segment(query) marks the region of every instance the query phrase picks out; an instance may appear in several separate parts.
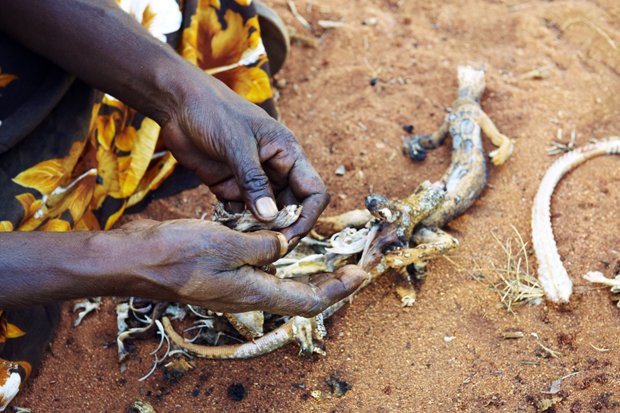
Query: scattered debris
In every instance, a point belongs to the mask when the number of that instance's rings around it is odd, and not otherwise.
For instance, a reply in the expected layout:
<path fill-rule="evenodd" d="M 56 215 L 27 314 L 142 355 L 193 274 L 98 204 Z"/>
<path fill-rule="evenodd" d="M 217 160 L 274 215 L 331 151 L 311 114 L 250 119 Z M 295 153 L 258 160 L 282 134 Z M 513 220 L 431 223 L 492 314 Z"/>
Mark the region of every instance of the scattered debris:
<path fill-rule="evenodd" d="M 345 166 L 341 164 L 336 169 L 335 174 L 338 176 L 344 176 L 346 172 L 346 170 Z"/>
<path fill-rule="evenodd" d="M 541 391 L 541 393 L 546 394 L 556 394 L 561 391 L 561 385 L 564 380 L 568 378 L 576 375 L 580 373 L 581 372 L 577 371 L 569 374 L 558 379 L 553 381 L 548 391 Z"/>
<path fill-rule="evenodd" d="M 553 66 L 552 64 L 551 64 L 536 68 L 527 72 L 526 72 L 519 76 L 519 79 L 528 80 L 540 80 L 548 77 Z"/>
<path fill-rule="evenodd" d="M 345 381 L 340 379 L 334 375 L 330 375 L 326 380 L 327 384 L 330 386 L 331 390 L 333 396 L 337 397 L 341 397 L 345 395 L 347 391 L 348 391 L 353 387 Z"/>
<path fill-rule="evenodd" d="M 331 394 L 332 393 L 321 391 L 323 390 L 313 390 L 310 392 L 310 396 L 317 400 L 329 399 L 332 397 Z"/>
<path fill-rule="evenodd" d="M 228 398 L 234 401 L 240 401 L 244 399 L 246 395 L 246 391 L 245 387 L 241 384 L 239 383 L 235 383 L 233 384 L 232 384 L 228 387 L 227 392 Z"/>
<path fill-rule="evenodd" d="M 169 316 L 173 320 L 182 320 L 186 317 L 187 313 L 187 311 L 183 305 L 175 304 L 173 305 L 169 305 L 165 310 L 163 315 L 165 315 Z"/>
<path fill-rule="evenodd" d="M 550 398 L 540 398 L 536 403 L 536 407 L 538 412 L 543 412 L 548 411 L 553 408 L 554 405 L 562 401 L 563 399 L 564 398 L 558 396 L 554 396 Z"/>
<path fill-rule="evenodd" d="M 85 316 L 94 311 L 99 309 L 101 305 L 101 297 L 96 297 L 94 298 L 90 298 L 77 302 L 74 306 L 73 310 L 74 312 L 81 309 L 80 313 L 79 311 L 77 319 L 74 322 L 74 328 L 80 325 Z"/>
<path fill-rule="evenodd" d="M 379 73 L 381 72 L 381 68 L 376 68 L 371 65 L 369 61 L 365 58 L 364 57 L 364 62 L 367 67 L 368 67 L 370 74 L 370 80 L 369 82 L 370 86 L 376 86 L 378 82 L 379 78 Z"/>
<path fill-rule="evenodd" d="M 323 28 L 324 29 L 331 29 L 340 28 L 346 25 L 346 23 L 342 21 L 321 20 L 320 19 L 317 23 L 319 27 Z"/>
<path fill-rule="evenodd" d="M 137 400 L 127 409 L 126 413 L 156 413 L 156 410 L 154 409 L 152 405 L 145 401 L 139 400 Z"/>
<path fill-rule="evenodd" d="M 548 155 L 552 156 L 573 151 L 575 149 L 576 133 L 574 127 L 571 131 L 570 141 L 566 144 L 562 142 L 563 129 L 558 128 L 555 140 L 551 145 L 546 151 Z"/>
<path fill-rule="evenodd" d="M 362 22 L 363 25 L 369 26 L 373 26 L 377 25 L 378 21 L 379 20 L 375 17 L 371 17 L 364 19 Z"/>
<path fill-rule="evenodd" d="M 614 40 L 602 29 L 590 21 L 584 18 L 579 17 L 577 18 L 569 19 L 562 24 L 561 28 L 564 32 L 571 26 L 577 24 L 584 24 L 590 27 L 597 32 L 600 36 L 604 38 L 608 44 L 612 49 L 617 50 L 617 46 Z"/>
<path fill-rule="evenodd" d="M 291 44 L 295 44 L 300 46 L 312 48 L 318 48 L 318 42 L 316 38 L 299 32 L 294 28 L 289 26 L 288 28 L 289 36 Z M 294 89 L 297 85 L 293 85 Z"/>
<path fill-rule="evenodd" d="M 521 331 L 507 331 L 502 333 L 502 337 L 505 339 L 517 339 L 522 338 L 525 336 L 523 332 Z"/>
<path fill-rule="evenodd" d="M 305 29 L 309 30 L 313 29 L 310 23 L 299 13 L 297 8 L 293 0 L 287 0 L 287 3 L 290 10 L 292 14 L 295 18 Z"/>
<path fill-rule="evenodd" d="M 594 272 L 589 272 L 582 276 L 584 279 L 592 283 L 597 283 L 612 287 L 611 288 L 611 294 L 620 294 L 620 273 L 612 279 L 605 276 L 600 272 L 596 271 L 592 271 Z M 619 309 L 620 307 L 620 300 L 616 304 Z"/>
<path fill-rule="evenodd" d="M 590 346 L 595 350 L 599 352 L 607 352 L 611 351 L 610 349 L 596 346 L 594 344 L 590 343 Z"/>
<path fill-rule="evenodd" d="M 310 396 L 315 399 L 318 400 L 330 399 L 334 397 L 341 397 L 345 395 L 352 387 L 350 384 L 344 381 L 333 375 L 331 375 L 326 379 L 326 383 L 331 387 L 329 392 L 317 389 L 310 391 Z"/>
<path fill-rule="evenodd" d="M 169 384 L 174 384 L 178 383 L 180 379 L 184 376 L 186 372 L 191 370 L 195 367 L 193 365 L 186 361 L 184 357 L 180 357 L 168 363 L 164 366 L 163 375 L 163 381 Z"/>
<path fill-rule="evenodd" d="M 538 334 L 534 332 L 530 334 L 532 335 L 531 336 L 535 338 L 537 344 L 544 350 L 547 355 L 553 358 L 558 358 L 563 355 L 558 351 L 552 349 L 544 345 L 541 340 Z"/>

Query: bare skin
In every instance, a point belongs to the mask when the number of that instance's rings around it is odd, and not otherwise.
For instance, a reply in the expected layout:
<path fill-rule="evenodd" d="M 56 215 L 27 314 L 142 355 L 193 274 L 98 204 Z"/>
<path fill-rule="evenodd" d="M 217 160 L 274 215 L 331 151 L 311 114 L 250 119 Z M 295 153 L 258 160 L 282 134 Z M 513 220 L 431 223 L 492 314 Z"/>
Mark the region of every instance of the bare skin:
<path fill-rule="evenodd" d="M 261 221 L 270 221 L 277 213 L 276 203 L 303 205 L 302 215 L 296 223 L 282 232 L 288 241 L 295 240 L 308 232 L 329 201 L 325 185 L 310 164 L 293 134 L 261 109 L 238 96 L 222 83 L 184 60 L 173 49 L 154 38 L 111 0 L 6 0 L 0 15 L 0 30 L 89 84 L 122 100 L 156 121 L 162 128 L 163 141 L 179 162 L 194 171 L 222 201 L 243 202 Z M 161 223 L 147 222 L 109 233 L 72 233 L 68 234 L 0 233 L 0 307 L 19 306 L 96 295 L 137 295 L 162 300 L 188 302 L 221 311 L 235 312 L 257 309 L 277 312 L 281 314 L 314 313 L 355 289 L 363 278 L 359 271 L 351 270 L 329 276 L 319 285 L 280 282 L 249 266 L 253 262 L 269 263 L 280 256 L 276 233 L 255 235 L 261 242 L 252 242 L 248 235 L 233 232 L 211 224 L 192 220 Z"/>
<path fill-rule="evenodd" d="M 7 308 L 88 296 L 133 295 L 159 300 L 187 303 L 209 308 L 215 311 L 240 312 L 258 309 L 279 314 L 292 314 L 316 315 L 332 304 L 352 293 L 367 276 L 358 267 L 348 267 L 331 275 L 323 275 L 307 282 L 281 280 L 256 268 L 279 259 L 286 243 L 280 233 L 269 231 L 239 233 L 218 224 L 199 220 L 177 220 L 160 223 L 155 221 L 141 220 L 129 224 L 119 230 L 104 232 L 40 233 L 34 238 L 30 233 L 0 233 L 0 286 L 0 307 Z"/>

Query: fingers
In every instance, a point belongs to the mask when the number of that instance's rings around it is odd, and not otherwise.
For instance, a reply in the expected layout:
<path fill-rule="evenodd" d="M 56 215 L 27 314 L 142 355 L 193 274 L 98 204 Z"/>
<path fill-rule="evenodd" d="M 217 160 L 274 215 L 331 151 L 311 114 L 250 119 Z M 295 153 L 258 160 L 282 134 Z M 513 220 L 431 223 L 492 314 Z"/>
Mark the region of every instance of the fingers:
<path fill-rule="evenodd" d="M 229 151 L 228 164 L 234 174 L 244 200 L 249 208 L 257 219 L 267 222 L 273 220 L 278 212 L 271 186 L 270 181 L 262 167 L 259 157 L 256 142 L 253 136 L 249 138 L 240 138 L 236 140 L 237 145 Z"/>
<path fill-rule="evenodd" d="M 341 268 L 332 274 L 321 275 L 315 283 L 305 283 L 288 279 L 280 279 L 258 271 L 252 274 L 255 292 L 252 296 L 257 300 L 255 308 L 276 314 L 285 315 L 300 315 L 306 317 L 315 316 L 330 306 L 352 294 L 369 277 L 362 269 L 352 264 Z"/>
<path fill-rule="evenodd" d="M 326 187 L 318 174 L 310 164 L 306 156 L 291 131 L 276 122 L 265 126 L 257 131 L 257 138 L 260 143 L 260 154 L 265 163 L 265 168 L 273 182 L 282 189 L 278 200 L 282 206 L 282 201 L 288 201 L 299 200 L 303 208 L 300 218 L 294 225 L 283 231 L 289 241 L 295 238 L 300 238 L 309 232 L 322 212 L 329 202 L 329 197 Z"/>
<path fill-rule="evenodd" d="M 301 216 L 294 225 L 282 231 L 289 241 L 294 238 L 300 238 L 307 234 L 312 228 L 320 215 L 329 203 L 330 197 L 322 180 L 318 174 L 302 153 L 302 158 L 298 159 L 290 173 L 289 184 L 296 199 L 301 200 L 302 210 Z"/>
<path fill-rule="evenodd" d="M 280 232 L 266 231 L 259 231 L 251 233 L 238 234 L 243 237 L 240 243 L 242 265 L 262 266 L 273 263 L 285 254 L 288 248 L 288 243 L 285 237 Z"/>

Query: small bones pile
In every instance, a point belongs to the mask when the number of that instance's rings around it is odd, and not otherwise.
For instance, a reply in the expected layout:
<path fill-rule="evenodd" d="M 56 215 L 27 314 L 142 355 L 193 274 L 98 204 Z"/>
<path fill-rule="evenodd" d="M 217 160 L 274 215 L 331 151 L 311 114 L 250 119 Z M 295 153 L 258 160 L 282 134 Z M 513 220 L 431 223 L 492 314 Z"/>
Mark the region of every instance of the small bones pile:
<path fill-rule="evenodd" d="M 405 143 L 408 154 L 415 160 L 424 160 L 427 151 L 441 145 L 449 133 L 452 137 L 452 161 L 448 170 L 437 183 L 423 182 L 407 199 L 391 200 L 381 195 L 369 195 L 364 203 L 368 211 L 356 210 L 336 217 L 320 219 L 312 234 L 320 233 L 330 237 L 307 237 L 288 255 L 275 263 L 279 277 L 303 277 L 317 272 L 330 271 L 345 263 L 356 262 L 370 274 L 362 289 L 383 273 L 391 271 L 399 275 L 400 287 L 396 290 L 405 306 L 413 305 L 415 293 L 410 274 L 420 275 L 429 260 L 447 253 L 457 246 L 459 242 L 440 228 L 469 208 L 480 195 L 486 184 L 487 175 L 486 158 L 482 146 L 481 130 L 499 147 L 489 155 L 495 165 L 502 165 L 512 153 L 513 143 L 498 131 L 493 123 L 480 107 L 480 99 L 485 88 L 484 71 L 462 66 L 458 70 L 459 89 L 457 98 L 439 129 L 431 135 L 419 135 Z M 186 339 L 174 329 L 171 319 L 161 314 L 170 303 L 145 304 L 136 309 L 135 302 L 125 303 L 135 318 L 139 317 L 146 326 L 130 329 L 119 336 L 119 354 L 123 355 L 123 339 L 143 334 L 145 329 L 158 330 L 161 337 L 160 345 L 168 340 L 181 352 L 200 357 L 226 359 L 255 357 L 272 351 L 295 340 L 299 345 L 302 353 L 323 353 L 321 343 L 325 333 L 323 321 L 350 301 L 346 298 L 314 318 L 285 317 L 257 312 L 238 314 L 220 314 L 191 306 L 185 306 L 197 319 L 193 326 L 184 331 L 198 331 L 192 339 Z M 239 223 L 254 230 L 257 221 L 248 213 L 230 215 L 218 206 L 215 219 L 237 228 Z M 296 206 L 287 206 L 282 214 L 294 220 L 299 212 Z M 166 358 L 155 355 L 155 367 Z M 270 228 L 284 227 L 287 219 Z M 122 317 L 127 318 L 127 310 Z"/>
<path fill-rule="evenodd" d="M 557 303 L 567 303 L 572 293 L 572 282 L 561 261 L 553 234 L 550 211 L 551 198 L 556 185 L 565 174 L 591 158 L 603 155 L 620 154 L 620 138 L 610 138 L 571 151 L 556 160 L 544 175 L 533 203 L 532 214 L 532 240 L 535 253 L 538 263 L 538 276 L 548 299 Z M 602 273 L 589 273 L 583 277 L 593 282 L 601 282 Z"/>

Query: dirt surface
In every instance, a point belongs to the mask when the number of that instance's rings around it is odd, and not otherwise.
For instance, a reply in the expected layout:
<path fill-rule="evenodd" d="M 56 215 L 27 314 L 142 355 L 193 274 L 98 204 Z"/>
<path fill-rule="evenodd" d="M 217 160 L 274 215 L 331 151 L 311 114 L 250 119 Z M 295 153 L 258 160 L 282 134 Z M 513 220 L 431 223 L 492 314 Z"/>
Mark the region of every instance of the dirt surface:
<path fill-rule="evenodd" d="M 535 1 L 473 0 L 432 2 L 395 0 L 330 2 L 297 0 L 298 9 L 316 28 L 319 20 L 345 21 L 344 27 L 315 33 L 320 37 L 317 49 L 295 46 L 279 78 L 286 81 L 278 101 L 283 120 L 295 133 L 334 194 L 327 215 L 362 207 L 364 197 L 373 191 L 395 197 L 405 196 L 423 180 L 439 178 L 449 163 L 449 151 L 445 147 L 432 152 L 424 163 L 413 163 L 401 154 L 402 125 L 413 124 L 417 133 L 430 133 L 440 122 L 456 91 L 456 65 L 466 63 L 487 65 L 487 90 L 481 104 L 501 130 L 516 141 L 515 153 L 505 166 L 489 170 L 489 186 L 470 210 L 449 225 L 448 231 L 459 239 L 462 247 L 450 257 L 432 262 L 413 308 L 402 309 L 387 276 L 362 292 L 355 301 L 328 320 L 327 356 L 299 357 L 294 344 L 259 359 L 243 361 L 192 361 L 196 368 L 174 385 L 164 382 L 161 369 L 144 383 L 136 380 L 151 368 L 150 352 L 156 345 L 155 339 L 139 342 L 137 353 L 131 355 L 123 374 L 116 361 L 114 300 L 106 299 L 101 310 L 73 329 L 71 304 L 65 304 L 61 326 L 39 375 L 15 402 L 36 412 L 124 412 L 135 399 L 147 400 L 160 412 L 255 411 L 295 411 L 314 412 L 535 411 L 552 382 L 575 371 L 579 373 L 563 380 L 553 410 L 565 413 L 620 410 L 620 310 L 612 303 L 608 290 L 589 286 L 579 276 L 589 270 L 600 270 L 610 277 L 620 264 L 620 160 L 616 157 L 596 158 L 568 175 L 559 185 L 552 205 L 554 229 L 562 258 L 577 287 L 571 304 L 562 308 L 545 304 L 519 307 L 513 315 L 497 305 L 500 299 L 490 285 L 497 281 L 492 272 L 476 273 L 475 264 L 486 268 L 505 265 L 506 256 L 492 235 L 503 241 L 514 236 L 511 224 L 529 240 L 531 205 L 538 183 L 553 159 L 544 152 L 561 127 L 566 137 L 574 127 L 578 144 L 620 133 L 620 49 L 620 3 L 616 0 L 582 1 Z M 213 200 L 202 187 L 150 206 L 141 216 L 162 219 L 199 216 Z M 329 390 L 325 380 L 332 374 L 352 386 L 343 397 L 318 401 L 309 396 L 310 390 Z M 306 34 L 282 0 L 271 2 L 287 23 Z M 536 332 L 544 345 L 562 354 L 556 358 L 548 357 L 531 334 Z M 504 340 L 503 331 L 522 330 L 524 339 Z M 544 66 L 548 73 L 539 80 L 523 74 Z M 334 174 L 340 163 L 348 170 L 342 178 Z"/>

